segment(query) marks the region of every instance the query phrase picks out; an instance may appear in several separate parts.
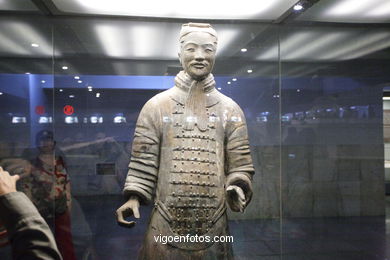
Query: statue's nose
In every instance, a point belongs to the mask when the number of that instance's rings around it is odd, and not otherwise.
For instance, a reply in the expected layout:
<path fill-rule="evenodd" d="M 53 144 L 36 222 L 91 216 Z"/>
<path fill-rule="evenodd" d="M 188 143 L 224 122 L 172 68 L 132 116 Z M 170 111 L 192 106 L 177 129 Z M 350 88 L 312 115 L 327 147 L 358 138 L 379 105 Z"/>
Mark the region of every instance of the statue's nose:
<path fill-rule="evenodd" d="M 198 60 L 204 60 L 205 58 L 204 52 L 203 51 L 198 49 L 195 53 L 195 59 Z"/>

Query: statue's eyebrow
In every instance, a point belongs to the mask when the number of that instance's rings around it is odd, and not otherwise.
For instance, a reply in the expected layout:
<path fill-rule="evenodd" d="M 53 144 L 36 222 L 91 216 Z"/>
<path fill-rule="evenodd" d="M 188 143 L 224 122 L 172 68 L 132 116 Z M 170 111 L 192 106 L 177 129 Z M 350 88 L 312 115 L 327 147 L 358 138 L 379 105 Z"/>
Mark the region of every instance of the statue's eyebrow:
<path fill-rule="evenodd" d="M 183 43 L 182 46 L 186 46 L 191 44 L 193 45 L 205 47 L 211 47 L 215 48 L 215 45 L 217 45 L 212 43 L 200 44 L 196 43 L 189 41 L 190 42 Z"/>

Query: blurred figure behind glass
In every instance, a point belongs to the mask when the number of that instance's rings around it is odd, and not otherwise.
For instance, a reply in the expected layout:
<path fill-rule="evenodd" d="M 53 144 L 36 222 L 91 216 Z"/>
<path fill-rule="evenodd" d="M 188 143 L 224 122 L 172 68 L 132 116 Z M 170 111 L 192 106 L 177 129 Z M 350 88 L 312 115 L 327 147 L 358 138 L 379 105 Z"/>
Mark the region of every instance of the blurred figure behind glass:
<path fill-rule="evenodd" d="M 36 134 L 36 139 L 37 151 L 24 151 L 24 158 L 30 162 L 31 166 L 28 173 L 26 173 L 20 184 L 21 189 L 32 201 L 38 209 L 40 213 L 44 218 L 54 229 L 55 238 L 59 249 L 64 259 L 71 260 L 76 259 L 72 240 L 70 214 L 71 201 L 70 186 L 70 181 L 66 170 L 65 159 L 61 152 L 55 149 L 56 143 L 52 132 L 47 130 L 42 130 Z"/>

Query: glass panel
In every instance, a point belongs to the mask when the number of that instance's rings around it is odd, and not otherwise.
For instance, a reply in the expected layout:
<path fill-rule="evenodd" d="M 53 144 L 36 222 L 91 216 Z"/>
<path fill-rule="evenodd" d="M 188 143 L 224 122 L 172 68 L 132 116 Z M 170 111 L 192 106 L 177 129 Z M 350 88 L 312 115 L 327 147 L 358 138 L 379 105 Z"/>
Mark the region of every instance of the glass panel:
<path fill-rule="evenodd" d="M 104 259 L 110 259 L 115 251 L 115 259 L 135 258 L 141 248 L 151 213 L 155 217 L 157 209 L 153 210 L 154 205 L 141 205 L 140 210 L 141 217 L 131 230 L 116 225 L 114 213 L 125 202 L 122 194 L 132 149 L 142 149 L 143 145 L 133 144 L 137 118 L 146 102 L 154 96 L 174 86 L 175 75 L 182 69 L 176 54 L 179 48 L 178 39 L 181 23 L 144 20 L 85 18 L 62 19 L 54 27 L 54 38 L 57 56 L 55 62 L 54 89 L 54 112 L 56 141 L 64 155 L 72 187 L 72 234 L 77 256 Z M 245 258 L 280 255 L 279 217 L 280 213 L 280 147 L 278 39 L 278 27 L 259 23 L 226 23 L 216 22 L 214 25 L 218 33 L 218 53 L 215 67 L 213 71 L 218 91 L 234 100 L 241 108 L 246 118 L 252 156 L 256 173 L 253 180 L 254 195 L 245 213 L 232 213 L 228 210 L 230 230 L 234 240 L 233 249 L 235 256 Z M 151 148 L 151 153 L 133 153 L 134 160 L 147 155 L 148 159 L 142 163 L 133 161 L 130 166 L 134 183 L 150 193 L 155 189 L 158 197 L 168 196 L 165 202 L 169 212 L 174 215 L 182 226 L 186 212 L 180 211 L 185 204 L 211 208 L 198 210 L 192 217 L 196 218 L 209 217 L 219 206 L 213 194 L 217 197 L 223 185 L 213 174 L 221 173 L 224 161 L 222 156 L 225 136 L 221 123 L 238 124 L 244 120 L 238 110 L 225 119 L 221 114 L 222 108 L 230 109 L 228 100 L 207 104 L 209 120 L 207 127 L 216 123 L 216 137 L 190 131 L 192 137 L 176 144 L 164 141 L 156 133 L 155 127 L 165 135 L 183 126 L 179 114 L 182 106 L 178 100 L 169 100 L 169 105 L 148 105 L 149 112 L 142 112 L 142 120 L 138 125 L 146 124 L 136 133 L 140 142 Z M 207 175 L 191 164 L 214 163 L 218 166 Z M 193 182 L 187 189 L 197 189 L 198 183 L 202 188 L 192 194 L 204 194 L 191 198 L 191 190 L 185 191 L 181 182 Z M 253 59 L 266 51 L 276 49 L 276 54 L 267 59 Z M 215 152 L 207 142 L 220 137 Z M 187 227 L 175 225 L 175 232 L 182 232 Z M 152 164 L 160 158 L 157 171 Z M 146 194 L 140 201 L 148 201 Z M 169 108 L 172 104 L 176 107 L 170 112 Z M 178 172 L 172 170 L 176 164 Z M 209 252 L 220 252 L 214 248 Z M 160 144 L 152 145 L 157 139 Z M 157 172 L 162 175 L 155 179 Z M 194 228 L 191 221 L 189 229 Z M 200 230 L 204 226 L 195 226 Z M 164 173 L 173 175 L 165 177 Z M 180 166 L 184 160 L 186 165 Z"/>
<path fill-rule="evenodd" d="M 384 221 L 385 200 L 384 191 L 382 104 L 383 88 L 390 78 L 383 68 L 387 66 L 388 60 L 384 55 L 388 50 L 388 28 L 377 26 L 358 25 L 360 26 L 308 24 L 284 26 L 281 36 L 282 88 L 282 166 L 283 254 L 286 259 L 326 259 L 385 258 Z M 375 232 L 366 233 L 367 228 Z"/>
<path fill-rule="evenodd" d="M 55 213 L 58 209 L 54 190 L 57 185 L 53 165 L 53 160 L 55 152 L 55 144 L 53 140 L 53 114 L 52 109 L 53 99 L 52 90 L 53 86 L 52 65 L 52 29 L 46 18 L 39 16 L 30 17 L 24 16 L 2 15 L 0 21 L 0 119 L 0 165 L 12 175 L 19 174 L 21 178 L 18 183 L 17 189 L 24 192 L 35 204 L 44 218 L 54 230 Z M 0 259 L 11 259 L 10 247 L 6 243 L 8 239 L 7 234 L 2 232 L 0 236 Z M 4 230 L 0 226 L 0 232 Z"/>

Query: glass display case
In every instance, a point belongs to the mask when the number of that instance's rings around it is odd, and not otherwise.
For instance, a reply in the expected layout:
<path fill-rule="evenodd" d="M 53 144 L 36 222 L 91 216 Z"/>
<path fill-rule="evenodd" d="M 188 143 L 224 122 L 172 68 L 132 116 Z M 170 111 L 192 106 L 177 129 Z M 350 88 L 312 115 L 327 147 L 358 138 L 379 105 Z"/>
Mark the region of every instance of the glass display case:
<path fill-rule="evenodd" d="M 228 212 L 230 233 L 234 239 L 232 246 L 235 259 L 386 259 L 386 241 L 383 118 L 383 94 L 390 81 L 388 70 L 390 41 L 389 19 L 390 7 L 386 1 L 375 1 L 378 8 L 349 7 L 350 1 L 280 1 L 233 3 L 206 8 L 190 7 L 171 9 L 152 1 L 130 5 L 118 1 L 110 6 L 90 1 L 8 1 L 0 2 L 0 165 L 11 174 L 21 175 L 17 188 L 31 199 L 52 229 L 58 246 L 64 259 L 135 259 L 142 245 L 150 216 L 154 209 L 153 203 L 141 206 L 139 219 L 133 228 L 127 229 L 116 225 L 115 212 L 125 202 L 122 192 L 128 171 L 137 119 L 142 108 L 149 99 L 175 85 L 175 77 L 182 69 L 179 59 L 179 34 L 182 24 L 192 21 L 210 23 L 218 33 L 218 49 L 213 73 L 218 91 L 234 100 L 245 114 L 254 169 L 252 200 L 244 212 Z M 5 234 L 0 232 L 0 259 L 12 259 L 10 244 L 2 243 Z M 148 9 L 147 4 L 157 6 L 156 13 Z"/>

